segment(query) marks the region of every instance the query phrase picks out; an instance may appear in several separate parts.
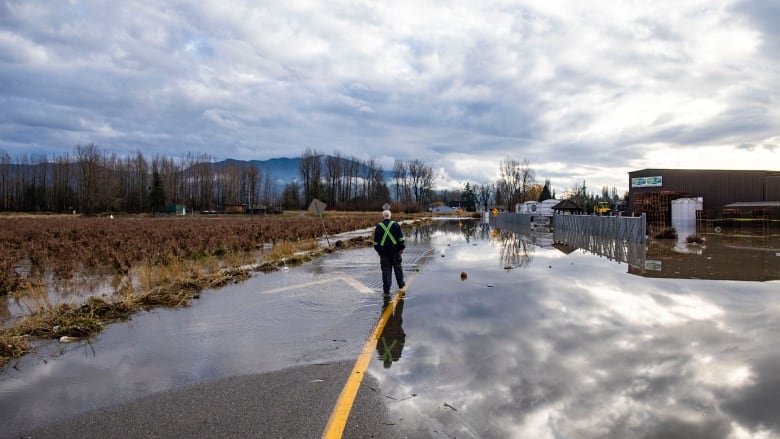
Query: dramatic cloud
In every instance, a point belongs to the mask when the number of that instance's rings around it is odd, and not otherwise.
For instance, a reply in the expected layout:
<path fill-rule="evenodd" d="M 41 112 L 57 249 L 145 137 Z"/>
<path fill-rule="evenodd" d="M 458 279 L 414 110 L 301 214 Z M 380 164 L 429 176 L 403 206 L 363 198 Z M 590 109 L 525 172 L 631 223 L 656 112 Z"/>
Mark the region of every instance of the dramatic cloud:
<path fill-rule="evenodd" d="M 559 193 L 584 179 L 592 189 L 607 185 L 627 189 L 627 171 L 645 168 L 675 167 L 780 169 L 776 147 L 780 130 L 778 58 L 780 52 L 779 7 L 766 1 L 571 2 L 567 1 L 407 1 L 384 3 L 365 1 L 313 2 L 203 1 L 124 2 L 7 0 L 0 6 L 0 147 L 13 157 L 25 154 L 61 154 L 87 142 L 119 154 L 144 153 L 180 156 L 188 152 L 210 154 L 216 158 L 259 159 L 299 155 L 307 148 L 379 160 L 388 170 L 394 159 L 420 158 L 440 170 L 439 186 L 495 179 L 502 158 L 528 159 L 539 179 L 550 178 Z"/>

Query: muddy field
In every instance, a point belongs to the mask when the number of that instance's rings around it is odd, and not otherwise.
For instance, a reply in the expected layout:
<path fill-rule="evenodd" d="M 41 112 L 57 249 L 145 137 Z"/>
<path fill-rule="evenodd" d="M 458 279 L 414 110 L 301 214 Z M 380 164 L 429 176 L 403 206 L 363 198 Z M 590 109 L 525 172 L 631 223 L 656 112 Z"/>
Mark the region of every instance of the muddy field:
<path fill-rule="evenodd" d="M 0 364 L 25 353 L 31 338 L 84 337 L 99 332 L 105 323 L 129 317 L 140 309 L 158 306 L 187 306 L 202 290 L 244 280 L 251 270 L 240 266 L 254 265 L 254 269 L 272 269 L 280 261 L 287 263 L 326 251 L 318 244 L 326 229 L 329 235 L 370 228 L 379 220 L 377 213 L 329 213 L 321 220 L 317 216 L 297 214 L 280 217 L 248 216 L 142 218 L 132 217 L 109 218 L 54 216 L 0 216 L 0 297 L 3 303 L 25 301 L 28 315 L 0 331 Z M 53 284 L 97 277 L 112 277 L 113 286 L 110 294 L 71 300 L 54 303 L 50 299 Z M 345 245 L 369 245 L 369 239 L 357 238 Z"/>
<path fill-rule="evenodd" d="M 66 278 L 98 268 L 111 267 L 118 273 L 125 273 L 138 264 L 166 265 L 181 259 L 197 260 L 212 256 L 221 257 L 231 254 L 248 253 L 268 245 L 283 242 L 295 243 L 323 236 L 323 226 L 318 217 L 308 216 L 286 217 L 215 217 L 157 218 L 94 218 L 58 216 L 16 216 L 0 218 L 0 296 L 12 293 L 26 282 L 44 276 Z M 324 217 L 325 227 L 329 233 L 338 233 L 371 227 L 379 217 L 374 213 L 334 213 Z"/>

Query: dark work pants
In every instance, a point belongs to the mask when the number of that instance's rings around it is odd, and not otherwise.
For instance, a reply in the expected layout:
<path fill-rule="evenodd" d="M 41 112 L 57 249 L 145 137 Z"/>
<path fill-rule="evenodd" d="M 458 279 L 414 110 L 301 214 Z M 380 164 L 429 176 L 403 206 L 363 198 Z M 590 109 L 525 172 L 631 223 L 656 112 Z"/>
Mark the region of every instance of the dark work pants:
<path fill-rule="evenodd" d="M 382 274 L 383 290 L 384 294 L 389 294 L 392 283 L 392 277 L 394 271 L 395 277 L 399 288 L 401 288 L 405 285 L 403 276 L 402 265 L 402 258 L 400 252 L 396 252 L 391 255 L 380 254 L 380 262 Z"/>

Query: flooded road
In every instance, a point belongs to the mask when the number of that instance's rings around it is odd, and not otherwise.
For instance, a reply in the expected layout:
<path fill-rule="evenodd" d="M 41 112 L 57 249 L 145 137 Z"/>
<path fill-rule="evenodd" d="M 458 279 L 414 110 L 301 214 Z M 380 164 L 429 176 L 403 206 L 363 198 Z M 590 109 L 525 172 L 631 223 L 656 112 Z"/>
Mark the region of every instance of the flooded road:
<path fill-rule="evenodd" d="M 540 233 L 468 221 L 438 221 L 408 233 L 404 265 L 411 280 L 409 290 L 386 326 L 368 370 L 372 381 L 360 391 L 380 394 L 388 408 L 392 428 L 409 437 L 542 438 L 631 438 L 636 437 L 779 438 L 780 430 L 780 240 L 708 236 L 702 247 L 654 241 L 640 247 L 589 238 Z M 69 416 L 202 381 L 304 365 L 354 359 L 383 309 L 378 264 L 372 248 L 336 252 L 304 266 L 269 274 L 257 274 L 247 282 L 204 293 L 189 309 L 153 311 L 109 327 L 88 343 L 39 345 L 38 352 L 0 371 L 0 415 L 6 435 Z"/>
<path fill-rule="evenodd" d="M 303 365 L 328 363 L 343 360 L 352 361 L 381 312 L 382 300 L 378 258 L 371 247 L 335 253 L 305 265 L 266 274 L 258 273 L 246 282 L 203 293 L 191 307 L 182 309 L 159 309 L 137 315 L 127 322 L 112 324 L 88 342 L 65 344 L 53 342 L 38 343 L 35 353 L 8 364 L 0 373 L 0 403 L 1 437 L 88 411 L 127 402 L 156 393 L 205 381 L 246 374 L 257 374 Z M 412 270 L 426 249 L 409 251 L 407 266 Z"/>
<path fill-rule="evenodd" d="M 736 244 L 720 248 L 711 243 L 701 252 L 672 252 L 673 244 L 648 243 L 648 253 L 590 239 L 591 247 L 612 252 L 607 258 L 555 240 L 554 236 L 521 231 L 496 230 L 484 225 L 464 224 L 430 232 L 431 245 L 442 257 L 426 267 L 406 296 L 402 312 L 403 350 L 391 364 L 377 362 L 370 372 L 377 377 L 397 425 L 411 437 L 538 438 L 625 438 L 648 437 L 679 438 L 780 438 L 780 269 L 780 253 L 776 239 L 765 248 L 743 248 L 762 268 L 739 266 L 748 256 L 734 254 Z M 757 272 L 757 281 L 717 281 L 691 278 L 709 270 L 726 279 L 727 265 L 743 279 L 745 272 Z M 703 270 L 692 274 L 677 258 L 698 258 Z M 631 265 L 614 258 L 632 255 Z"/>

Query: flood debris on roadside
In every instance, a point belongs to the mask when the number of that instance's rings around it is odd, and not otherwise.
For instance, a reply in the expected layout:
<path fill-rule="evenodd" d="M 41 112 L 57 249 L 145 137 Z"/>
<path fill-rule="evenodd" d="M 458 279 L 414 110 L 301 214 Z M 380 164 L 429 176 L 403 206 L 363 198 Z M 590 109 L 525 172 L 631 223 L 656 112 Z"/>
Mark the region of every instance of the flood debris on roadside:
<path fill-rule="evenodd" d="M 29 352 L 30 347 L 28 341 L 27 342 L 28 337 L 20 336 L 0 335 L 0 367 L 13 359 L 18 358 Z"/>

